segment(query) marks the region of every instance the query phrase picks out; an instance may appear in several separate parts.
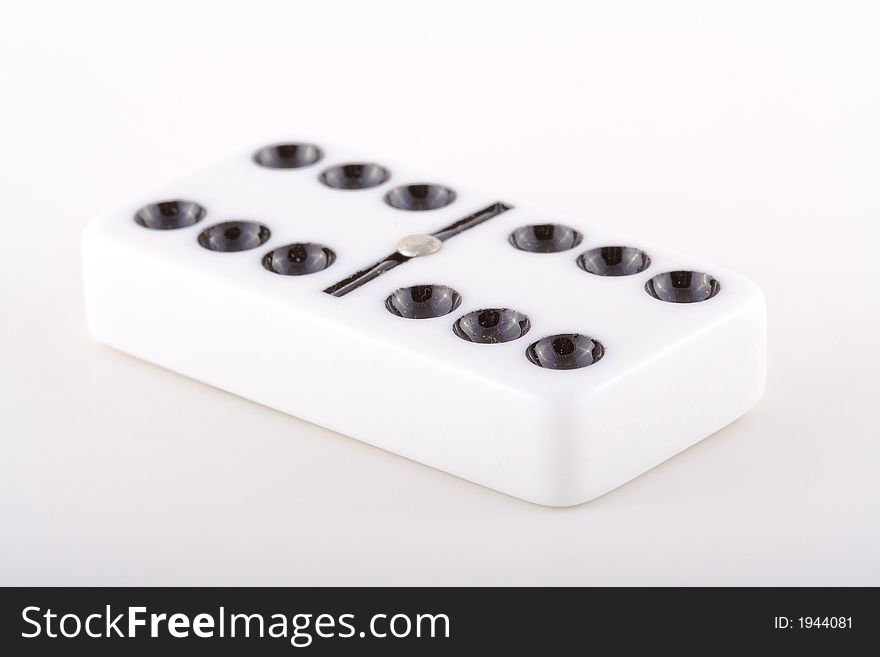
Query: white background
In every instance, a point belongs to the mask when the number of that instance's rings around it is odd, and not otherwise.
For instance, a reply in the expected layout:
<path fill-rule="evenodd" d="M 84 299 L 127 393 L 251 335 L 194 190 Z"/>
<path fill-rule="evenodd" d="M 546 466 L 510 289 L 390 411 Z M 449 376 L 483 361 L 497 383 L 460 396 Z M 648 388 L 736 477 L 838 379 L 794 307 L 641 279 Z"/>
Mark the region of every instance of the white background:
<path fill-rule="evenodd" d="M 880 74 L 880 16 L 877 3 L 833 2 L 495 2 L 152 2 L 6 2 L 0 24 L 0 584 L 880 584 L 880 328 Z M 554 207 L 737 270 L 764 287 L 769 305 L 769 388 L 752 413 L 698 445 L 593 503 L 562 510 L 534 506 L 397 457 L 126 356 L 94 342 L 85 329 L 77 238 L 89 219 L 240 148 L 279 134 L 323 138 L 443 170 L 512 202 Z"/>

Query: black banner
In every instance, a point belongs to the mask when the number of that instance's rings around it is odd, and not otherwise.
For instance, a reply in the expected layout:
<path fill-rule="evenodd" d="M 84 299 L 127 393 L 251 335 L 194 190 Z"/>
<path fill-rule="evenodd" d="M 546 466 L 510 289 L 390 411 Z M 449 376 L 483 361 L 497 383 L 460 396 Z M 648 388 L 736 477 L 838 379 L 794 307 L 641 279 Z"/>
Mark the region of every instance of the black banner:
<path fill-rule="evenodd" d="M 800 654 L 850 654 L 877 643 L 880 606 L 876 589 L 842 588 L 689 588 L 563 589 L 533 588 L 495 589 L 321 588 L 211 588 L 189 589 L 155 588 L 10 588 L 0 590 L 0 647 L 6 655 L 85 653 L 91 655 L 150 654 L 172 655 L 215 654 L 353 654 L 380 651 L 386 654 L 441 654 L 482 649 L 541 654 L 623 651 L 646 647 L 704 655 L 734 649 L 798 650 Z"/>

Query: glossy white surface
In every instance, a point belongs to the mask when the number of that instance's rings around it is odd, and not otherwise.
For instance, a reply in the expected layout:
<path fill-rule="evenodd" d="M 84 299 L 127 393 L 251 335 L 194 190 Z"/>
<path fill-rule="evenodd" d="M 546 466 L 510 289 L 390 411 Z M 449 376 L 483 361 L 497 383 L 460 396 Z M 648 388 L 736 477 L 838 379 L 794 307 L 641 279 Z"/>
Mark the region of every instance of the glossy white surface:
<path fill-rule="evenodd" d="M 269 6 L 153 2 L 142 12 L 118 3 L 19 3 L 0 24 L 5 121 L 0 121 L 4 243 L 0 267 L 0 579 L 3 583 L 404 584 L 880 584 L 880 501 L 876 327 L 880 322 L 876 300 L 880 127 L 873 63 L 880 58 L 876 4 L 735 3 L 722 9 L 705 3 L 551 3 L 544 12 L 511 4 L 444 3 L 444 11 L 414 12 L 412 4 L 334 3 L 302 14 L 292 2 Z M 526 205 L 543 204 L 748 274 L 766 293 L 769 307 L 768 392 L 750 413 L 696 446 L 592 503 L 558 511 L 523 503 L 126 356 L 95 342 L 85 330 L 79 237 L 91 219 L 264 138 L 287 132 L 330 136 L 378 155 L 418 163 Z M 368 72 L 352 73 L 352 61 L 369 62 Z M 422 31 L 401 29 L 414 14 Z"/>
<path fill-rule="evenodd" d="M 433 233 L 500 200 L 444 177 L 428 176 L 380 156 L 327 145 L 322 139 L 278 139 L 279 143 L 318 143 L 325 157 L 314 165 L 292 169 L 265 169 L 251 160 L 260 143 L 204 173 L 152 193 L 88 226 L 82 241 L 89 326 L 96 337 L 114 347 L 263 404 L 521 498 L 546 505 L 570 506 L 608 492 L 731 422 L 757 402 L 765 386 L 765 303 L 760 289 L 738 275 L 635 239 L 616 235 L 585 220 L 518 206 L 446 240 L 443 251 L 408 261 L 338 298 L 322 290 L 388 256 L 409 231 Z M 491 345 L 466 342 L 451 331 L 456 317 L 484 308 L 512 308 L 529 315 L 532 330 L 517 340 Z M 586 334 L 601 341 L 605 356 L 586 368 L 564 371 L 537 367 L 524 356 L 528 344 L 555 334 Z M 445 316 L 415 320 L 396 317 L 384 307 L 387 296 L 401 287 L 444 284 L 461 294 L 461 306 Z M 721 283 L 721 292 L 707 300 L 688 304 L 660 302 L 645 291 L 646 281 L 663 271 L 707 271 Z M 308 275 L 287 276 L 270 273 L 260 264 L 263 254 L 287 244 L 316 242 L 332 248 L 337 258 L 330 267 Z M 579 253 L 602 246 L 634 246 L 651 255 L 650 267 L 635 275 L 612 277 L 585 273 L 575 262 Z M 231 253 L 210 251 L 199 244 L 198 234 L 219 222 L 244 219 L 260 222 L 272 232 L 267 242 L 253 249 Z M 514 249 L 507 238 L 517 227 L 559 223 L 585 235 L 577 247 L 557 253 L 535 253 Z M 133 220 L 141 206 L 170 199 L 194 200 L 208 211 L 200 223 L 170 230 L 147 229 Z M 362 190 L 335 190 L 319 183 L 319 172 L 330 166 L 359 161 L 376 161 L 392 173 L 386 184 Z M 455 202 L 430 211 L 404 211 L 382 201 L 389 188 L 418 181 L 439 183 L 455 190 Z"/>

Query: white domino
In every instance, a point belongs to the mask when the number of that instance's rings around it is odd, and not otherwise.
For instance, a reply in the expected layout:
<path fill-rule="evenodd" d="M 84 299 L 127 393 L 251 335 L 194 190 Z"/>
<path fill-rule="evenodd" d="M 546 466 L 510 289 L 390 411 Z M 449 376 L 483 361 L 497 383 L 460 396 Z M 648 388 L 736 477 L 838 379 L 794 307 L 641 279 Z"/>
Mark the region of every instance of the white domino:
<path fill-rule="evenodd" d="M 515 199 L 501 198 L 368 154 L 323 144 L 291 143 L 240 153 L 204 173 L 143 198 L 89 225 L 82 239 L 89 326 L 96 337 L 111 346 L 244 397 L 525 500 L 556 507 L 577 504 L 604 494 L 732 422 L 757 403 L 765 383 L 765 303 L 761 290 L 740 275 L 608 230 L 585 220 L 517 206 Z"/>

